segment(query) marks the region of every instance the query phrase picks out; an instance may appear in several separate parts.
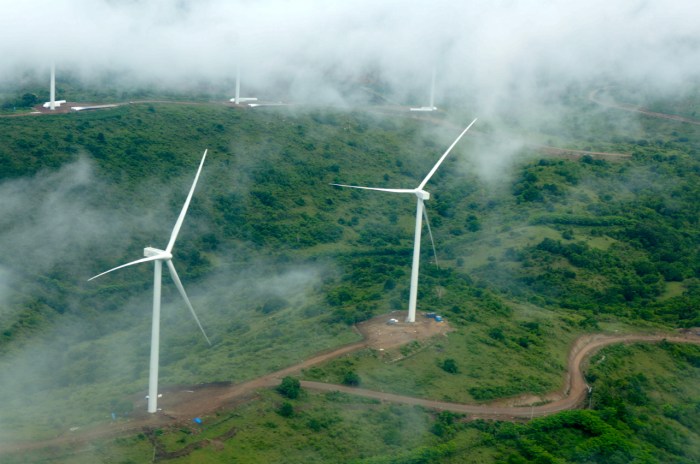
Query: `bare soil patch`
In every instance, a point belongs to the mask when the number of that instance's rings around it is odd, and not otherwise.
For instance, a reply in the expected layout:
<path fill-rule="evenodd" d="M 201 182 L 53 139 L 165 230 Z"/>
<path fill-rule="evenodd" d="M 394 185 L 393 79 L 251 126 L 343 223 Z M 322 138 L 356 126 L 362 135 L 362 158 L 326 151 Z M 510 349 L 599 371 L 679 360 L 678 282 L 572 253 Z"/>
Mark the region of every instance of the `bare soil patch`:
<path fill-rule="evenodd" d="M 404 322 L 408 311 L 395 311 L 386 315 L 379 316 L 356 325 L 358 329 L 365 339 L 366 346 L 378 350 L 386 350 L 398 347 L 416 340 L 424 340 L 440 335 L 444 335 L 452 330 L 446 321 L 438 322 L 432 318 L 425 317 L 425 313 L 417 312 L 415 324 Z M 391 318 L 399 321 L 394 324 L 388 323 Z"/>
<path fill-rule="evenodd" d="M 155 414 L 146 414 L 145 409 L 145 400 L 134 405 L 140 411 L 126 422 L 109 423 L 74 432 L 59 432 L 61 436 L 48 440 L 3 445 L 0 454 L 70 445 L 77 448 L 97 439 L 135 434 L 147 427 L 165 427 L 189 424 L 194 417 L 203 417 L 214 413 L 219 410 L 228 410 L 239 404 L 255 398 L 257 389 L 276 386 L 284 376 L 295 374 L 306 368 L 333 358 L 367 347 L 378 349 L 388 349 L 397 347 L 409 342 L 446 334 L 451 330 L 446 322 L 437 322 L 418 313 L 415 325 L 401 322 L 405 317 L 405 312 L 395 312 L 358 324 L 357 328 L 366 339 L 316 355 L 298 364 L 241 384 L 224 382 L 186 387 L 172 387 L 163 389 L 163 396 L 159 402 L 162 410 Z M 563 410 L 577 408 L 586 398 L 588 388 L 583 377 L 582 366 L 588 356 L 605 346 L 616 343 L 655 342 L 666 340 L 670 342 L 700 344 L 700 329 L 691 329 L 672 333 L 615 335 L 594 334 L 581 337 L 573 344 L 569 355 L 568 368 L 563 388 L 542 397 L 529 395 L 479 405 L 459 404 L 374 391 L 340 385 L 303 381 L 302 387 L 319 391 L 340 391 L 390 402 L 418 405 L 428 408 L 470 414 L 472 418 L 487 418 L 505 420 L 519 420 L 547 415 Z M 400 320 L 395 324 L 386 324 L 392 318 Z"/>

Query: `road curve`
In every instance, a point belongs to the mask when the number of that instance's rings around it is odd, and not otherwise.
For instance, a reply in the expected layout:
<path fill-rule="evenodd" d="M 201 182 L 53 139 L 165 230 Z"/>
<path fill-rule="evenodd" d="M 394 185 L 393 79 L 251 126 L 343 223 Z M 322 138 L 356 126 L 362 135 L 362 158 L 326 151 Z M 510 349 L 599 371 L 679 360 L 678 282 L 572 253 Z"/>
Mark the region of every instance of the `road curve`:
<path fill-rule="evenodd" d="M 597 89 L 590 92 L 588 98 L 591 101 L 605 107 L 617 109 L 625 111 L 639 113 L 651 117 L 676 121 L 696 125 L 700 125 L 700 121 L 672 114 L 654 112 L 645 108 L 606 100 L 599 98 L 599 93 L 606 89 Z"/>
<path fill-rule="evenodd" d="M 560 399 L 545 404 L 518 406 L 513 407 L 490 404 L 461 404 L 413 397 L 333 384 L 308 381 L 301 381 L 302 388 L 315 391 L 336 391 L 391 402 L 421 406 L 432 409 L 468 414 L 475 418 L 486 418 L 504 420 L 518 420 L 549 415 L 564 410 L 577 408 L 585 400 L 588 389 L 583 376 L 582 365 L 586 358 L 601 348 L 612 344 L 644 342 L 655 343 L 665 340 L 674 343 L 690 343 L 700 345 L 700 336 L 688 332 L 684 334 L 672 333 L 613 335 L 598 334 L 582 336 L 573 343 L 569 356 L 567 372 L 563 388 L 554 395 Z M 165 405 L 162 413 L 137 417 L 126 423 L 97 426 L 82 433 L 60 436 L 49 440 L 1 444 L 0 455 L 69 444 L 87 443 L 94 440 L 133 434 L 145 427 L 160 427 L 191 420 L 192 413 L 209 414 L 232 407 L 236 404 L 254 398 L 256 389 L 274 387 L 285 376 L 299 373 L 303 369 L 366 347 L 367 341 L 360 341 L 329 351 L 321 353 L 298 364 L 240 384 L 192 387 L 198 391 L 186 390 L 189 394 L 181 395 L 168 394 L 163 398 L 171 397 L 172 404 Z"/>
<path fill-rule="evenodd" d="M 490 404 L 466 404 L 446 402 L 380 392 L 358 388 L 308 381 L 301 381 L 302 387 L 317 391 L 339 391 L 355 395 L 391 402 L 422 406 L 427 408 L 469 414 L 479 418 L 487 418 L 505 420 L 511 420 L 544 416 L 579 407 L 587 397 L 588 387 L 584 378 L 582 366 L 585 359 L 603 347 L 613 344 L 645 342 L 656 343 L 664 340 L 673 343 L 690 343 L 700 345 L 700 337 L 696 335 L 659 334 L 602 335 L 581 336 L 573 345 L 569 357 L 565 384 L 560 393 L 561 398 L 545 404 L 507 407 Z"/>

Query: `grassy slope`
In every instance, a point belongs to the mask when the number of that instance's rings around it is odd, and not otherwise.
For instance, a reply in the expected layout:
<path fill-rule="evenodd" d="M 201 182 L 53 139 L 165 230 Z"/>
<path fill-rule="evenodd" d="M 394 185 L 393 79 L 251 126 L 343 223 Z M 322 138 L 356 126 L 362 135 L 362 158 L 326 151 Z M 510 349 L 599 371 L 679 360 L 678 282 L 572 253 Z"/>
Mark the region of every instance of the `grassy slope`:
<path fill-rule="evenodd" d="M 205 351 L 185 320 L 173 319 L 165 330 L 163 383 L 183 383 L 252 377 L 354 337 L 340 325 L 328 325 L 329 320 L 349 320 L 403 306 L 406 296 L 413 202 L 321 187 L 330 181 L 406 187 L 414 184 L 442 149 L 430 124 L 347 113 L 243 113 L 217 106 L 185 107 L 153 104 L 87 114 L 0 121 L 2 176 L 8 180 L 59 167 L 84 153 L 96 163 L 96 176 L 114 188 L 99 206 L 112 209 L 117 203 L 129 213 L 141 211 L 174 179 L 186 189 L 191 169 L 204 145 L 213 150 L 203 182 L 183 236 L 180 275 L 194 286 L 221 272 L 234 276 L 229 261 L 257 270 L 257 276 L 287 275 L 300 266 L 322 266 L 308 293 L 284 292 L 287 307 L 271 316 L 261 311 L 262 303 L 273 296 L 241 285 L 214 296 L 195 295 L 210 308 L 208 323 L 217 328 L 215 349 Z M 684 311 L 695 302 L 697 207 L 692 199 L 696 197 L 696 129 L 643 119 L 633 130 L 616 126 L 602 138 L 594 138 L 610 125 L 576 116 L 570 131 L 582 134 L 572 145 L 595 142 L 593 149 L 635 153 L 635 160 L 616 164 L 565 161 L 521 163 L 511 184 L 496 189 L 469 175 L 446 175 L 458 165 L 453 158 L 434 179 L 440 184 L 429 204 L 443 271 L 424 265 L 421 283 L 421 308 L 447 314 L 460 329 L 458 333 L 388 366 L 366 353 L 307 374 L 336 381 L 350 363 L 367 386 L 464 401 L 548 390 L 559 385 L 563 363 L 563 348 L 576 334 L 620 317 L 686 325 L 697 319 L 697 311 Z M 60 268 L 53 270 L 56 291 L 17 307 L 16 318 L 3 320 L 4 348 L 8 354 L 54 324 L 86 324 L 104 335 L 71 337 L 66 352 L 46 358 L 45 366 L 62 365 L 62 378 L 49 377 L 63 387 L 47 390 L 63 405 L 46 416 L 46 404 L 36 403 L 32 409 L 18 399 L 17 409 L 8 408 L 3 420 L 19 434 L 45 432 L 104 417 L 111 401 L 144 388 L 147 348 L 135 348 L 150 322 L 129 320 L 121 308 L 132 296 L 147 299 L 148 269 L 113 278 L 105 287 L 64 286 Z M 170 219 L 147 234 L 141 232 L 101 248 L 84 274 L 129 259 L 124 249 L 137 249 L 154 236 L 168 236 Z M 680 232 L 671 243 L 643 243 L 629 232 L 646 220 Z M 117 347 L 120 352 L 115 375 L 100 375 L 101 359 Z M 566 245 L 581 242 L 588 246 L 575 249 L 537 249 L 545 236 Z M 456 358 L 460 372 L 455 376 L 436 367 L 445 358 Z M 666 269 L 669 250 L 683 256 L 677 269 Z M 170 218 L 176 214 L 181 197 L 168 193 Z M 65 305 L 66 292 L 80 293 L 81 304 Z M 640 288 L 628 298 L 620 291 L 630 282 Z M 44 319 L 27 324 L 26 317 L 37 317 L 36 300 Z M 2 358 L 4 369 L 14 369 L 11 355 Z M 591 250 L 604 250 L 613 261 L 604 261 Z M 439 139 L 448 142 L 452 132 L 439 129 Z M 615 220 L 604 224 L 587 221 L 601 216 Z M 605 112 L 602 119 L 612 121 L 617 113 Z M 460 153 L 469 153 L 471 142 L 467 139 Z M 655 143 L 636 144 L 641 135 Z M 656 203 L 645 192 L 651 187 Z"/>
<path fill-rule="evenodd" d="M 156 432 L 157 442 L 165 452 L 175 452 L 195 443 L 200 443 L 192 453 L 169 462 L 267 462 L 271 463 L 300 462 L 320 463 L 333 462 L 377 463 L 452 462 L 484 463 L 497 462 L 635 462 L 692 463 L 700 457 L 697 410 L 700 400 L 695 386 L 700 379 L 699 352 L 698 347 L 665 345 L 632 345 L 606 348 L 593 358 L 588 380 L 594 387 L 591 410 L 560 414 L 523 424 L 475 421 L 465 423 L 461 417 L 443 413 L 439 415 L 413 407 L 384 404 L 340 394 L 314 394 L 305 392 L 297 399 L 289 400 L 272 391 L 261 391 L 259 398 L 229 413 L 205 418 L 202 426 L 191 424 Z M 60 462 L 69 457 L 72 462 L 143 462 L 153 455 L 153 444 L 142 434 L 136 437 L 104 441 L 89 446 L 33 453 L 20 458 L 44 462 Z M 292 405 L 293 416 L 284 417 L 278 412 L 285 401 Z"/>

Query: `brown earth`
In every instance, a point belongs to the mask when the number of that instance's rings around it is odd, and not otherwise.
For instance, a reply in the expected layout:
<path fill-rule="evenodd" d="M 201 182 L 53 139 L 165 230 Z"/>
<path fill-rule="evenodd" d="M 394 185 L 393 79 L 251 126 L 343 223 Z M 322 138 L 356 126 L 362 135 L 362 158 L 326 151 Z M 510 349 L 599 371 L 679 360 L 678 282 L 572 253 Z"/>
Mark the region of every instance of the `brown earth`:
<path fill-rule="evenodd" d="M 481 418 L 504 420 L 517 420 L 545 416 L 561 411 L 579 407 L 588 396 L 589 390 L 583 375 L 583 367 L 585 359 L 605 346 L 618 343 L 659 342 L 663 340 L 674 343 L 690 343 L 700 345 L 700 332 L 696 330 L 673 334 L 666 333 L 650 334 L 608 335 L 599 334 L 583 336 L 576 340 L 570 352 L 564 386 L 558 391 L 542 396 L 528 395 L 477 405 L 444 402 L 373 391 L 339 385 L 324 384 L 317 382 L 301 381 L 302 386 L 307 389 L 321 391 L 336 391 L 393 402 L 423 406 L 427 408 L 469 414 L 472 419 Z"/>
<path fill-rule="evenodd" d="M 1 445 L 0 454 L 77 443 L 84 443 L 102 438 L 132 434 L 146 427 L 172 425 L 227 409 L 254 398 L 258 389 L 277 385 L 283 377 L 299 373 L 303 369 L 366 347 L 387 351 L 415 340 L 421 340 L 445 334 L 450 330 L 446 322 L 441 323 L 419 316 L 415 324 L 387 324 L 388 318 L 405 319 L 405 312 L 397 312 L 357 324 L 357 328 L 363 337 L 362 341 L 321 353 L 298 364 L 241 384 L 220 383 L 182 387 L 163 388 L 163 397 L 159 401 L 160 410 L 157 414 L 137 413 L 128 421 L 99 425 L 84 431 L 66 432 L 50 440 Z M 470 414 L 474 417 L 494 418 L 505 420 L 542 416 L 577 407 L 585 399 L 588 392 L 581 369 L 584 359 L 604 346 L 617 343 L 672 341 L 671 342 L 700 344 L 700 336 L 696 333 L 689 332 L 682 334 L 628 335 L 594 335 L 581 338 L 572 346 L 565 385 L 561 390 L 541 397 L 528 395 L 480 405 L 469 405 L 436 401 L 343 386 L 304 381 L 303 388 L 322 391 L 345 391 L 352 394 L 407 404 L 422 405 L 429 408 Z M 586 154 L 597 158 L 617 159 L 628 158 L 628 154 L 579 151 L 540 146 L 544 152 L 551 155 L 577 158 Z M 672 115 L 651 112 L 644 109 L 600 101 L 596 91 L 589 95 L 590 99 L 602 105 L 645 114 L 650 116 L 696 124 L 700 122 Z M 84 103 L 79 104 L 68 102 L 53 112 L 40 107 L 35 112 L 22 115 L 55 114 L 68 113 L 72 106 L 91 106 Z M 199 105 L 207 103 L 162 101 L 128 102 L 131 103 L 166 103 Z M 145 409 L 145 400 L 136 400 L 138 408 Z"/>
<path fill-rule="evenodd" d="M 135 434 L 145 429 L 189 423 L 194 417 L 209 415 L 221 410 L 230 410 L 237 405 L 255 398 L 258 389 L 276 386 L 284 376 L 297 374 L 303 369 L 366 347 L 382 350 L 390 350 L 412 341 L 446 335 L 451 330 L 447 322 L 437 322 L 419 314 L 415 324 L 399 323 L 391 325 L 386 323 L 391 317 L 403 321 L 406 312 L 395 312 L 358 324 L 357 329 L 365 337 L 362 341 L 320 353 L 298 364 L 244 383 L 234 385 L 227 382 L 186 387 L 173 387 L 164 389 L 159 405 L 162 409 L 157 414 L 137 413 L 127 421 L 98 425 L 89 429 L 70 432 L 66 431 L 54 439 L 2 445 L 0 454 L 68 445 L 78 446 L 98 439 Z M 504 420 L 519 420 L 548 415 L 560 411 L 579 407 L 585 400 L 589 391 L 584 379 L 582 367 L 586 358 L 604 346 L 617 343 L 654 342 L 665 340 L 670 342 L 700 344 L 700 330 L 675 333 L 616 335 L 586 335 L 576 340 L 571 349 L 564 385 L 561 390 L 541 397 L 528 395 L 486 404 L 471 405 L 438 401 L 338 385 L 307 381 L 301 382 L 303 388 L 318 391 L 339 391 L 396 403 L 419 405 L 432 409 L 468 414 L 473 418 L 486 418 Z M 145 400 L 138 406 L 145 410 Z"/>
<path fill-rule="evenodd" d="M 639 113 L 648 116 L 662 119 L 666 119 L 696 125 L 700 125 L 700 121 L 676 115 L 656 112 L 651 111 L 646 108 L 615 102 L 611 100 L 605 100 L 599 97 L 599 94 L 606 89 L 597 89 L 589 93 L 589 100 L 590 100 L 602 106 L 618 109 L 626 111 Z"/>

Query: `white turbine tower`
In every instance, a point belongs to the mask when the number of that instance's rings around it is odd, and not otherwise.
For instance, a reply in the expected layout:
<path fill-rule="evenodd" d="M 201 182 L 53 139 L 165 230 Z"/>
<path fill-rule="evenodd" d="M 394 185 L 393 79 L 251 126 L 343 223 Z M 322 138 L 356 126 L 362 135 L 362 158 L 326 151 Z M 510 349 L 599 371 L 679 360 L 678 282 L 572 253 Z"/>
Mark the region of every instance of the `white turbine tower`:
<path fill-rule="evenodd" d="M 240 97 L 240 79 L 241 81 L 240 65 L 236 71 L 236 83 L 235 94 L 234 98 L 230 99 L 230 101 L 236 104 L 251 102 L 254 102 L 258 100 L 256 97 Z"/>
<path fill-rule="evenodd" d="M 60 107 L 61 104 L 66 103 L 66 100 L 56 100 L 55 97 L 56 92 L 55 79 L 55 64 L 53 61 L 51 64 L 50 79 L 50 97 L 49 101 L 43 104 L 43 108 L 47 108 L 52 111 L 54 111 L 56 107 Z"/>
<path fill-rule="evenodd" d="M 53 111 L 54 109 L 55 111 L 55 63 L 51 63 L 51 68 L 50 92 L 49 109 Z"/>
<path fill-rule="evenodd" d="M 461 133 L 444 153 L 419 185 L 413 189 L 396 189 L 369 187 L 340 184 L 330 184 L 335 186 L 395 193 L 405 193 L 414 194 L 417 198 L 416 222 L 414 240 L 414 246 L 410 286 L 408 315 L 405 322 L 415 322 L 415 315 L 416 309 L 420 251 L 422 224 L 422 218 L 425 213 L 424 202 L 430 198 L 429 192 L 423 190 L 425 186 L 454 147 L 477 120 L 476 117 Z"/>
<path fill-rule="evenodd" d="M 152 328 L 149 380 L 148 413 L 155 413 L 157 409 L 159 353 L 159 342 L 160 320 L 162 263 L 166 262 L 173 280 L 208 344 L 212 345 L 202 326 L 186 293 L 172 262 L 172 250 L 185 217 L 206 157 L 207 150 L 205 150 L 189 193 L 171 234 L 170 238 L 165 250 L 149 247 L 144 248 L 144 258 L 121 265 L 90 278 L 90 281 L 118 269 L 145 262 L 153 261 L 155 266 L 154 275 L 154 282 Z"/>
<path fill-rule="evenodd" d="M 437 107 L 435 107 L 435 89 L 436 71 L 433 67 L 431 79 L 430 98 L 429 106 L 425 107 L 410 108 L 410 111 L 421 112 L 428 112 L 437 111 Z"/>

